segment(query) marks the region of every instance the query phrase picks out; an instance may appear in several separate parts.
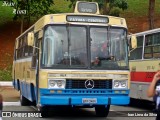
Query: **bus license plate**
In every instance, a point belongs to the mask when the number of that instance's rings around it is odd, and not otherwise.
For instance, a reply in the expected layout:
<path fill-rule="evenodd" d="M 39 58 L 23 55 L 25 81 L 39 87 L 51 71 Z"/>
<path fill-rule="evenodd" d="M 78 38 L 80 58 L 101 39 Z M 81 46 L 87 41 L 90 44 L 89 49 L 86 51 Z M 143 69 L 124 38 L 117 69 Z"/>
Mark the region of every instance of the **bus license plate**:
<path fill-rule="evenodd" d="M 82 98 L 82 103 L 86 103 L 90 104 L 97 103 L 97 98 Z"/>

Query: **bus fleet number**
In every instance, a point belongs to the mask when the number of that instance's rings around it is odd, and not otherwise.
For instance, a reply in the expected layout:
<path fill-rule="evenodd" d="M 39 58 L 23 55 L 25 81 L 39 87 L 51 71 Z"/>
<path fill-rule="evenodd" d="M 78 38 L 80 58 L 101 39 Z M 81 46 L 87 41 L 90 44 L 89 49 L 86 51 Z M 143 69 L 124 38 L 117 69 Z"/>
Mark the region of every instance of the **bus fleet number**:
<path fill-rule="evenodd" d="M 156 72 L 148 72 L 150 73 L 146 73 L 146 78 L 153 78 L 155 73 Z"/>

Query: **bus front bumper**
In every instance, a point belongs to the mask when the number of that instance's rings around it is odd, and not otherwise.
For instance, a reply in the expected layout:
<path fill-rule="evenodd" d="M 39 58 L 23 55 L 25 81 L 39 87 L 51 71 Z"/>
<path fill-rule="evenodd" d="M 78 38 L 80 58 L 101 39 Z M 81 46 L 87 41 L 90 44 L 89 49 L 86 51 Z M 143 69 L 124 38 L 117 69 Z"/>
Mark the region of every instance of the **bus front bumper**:
<path fill-rule="evenodd" d="M 131 97 L 122 95 L 114 96 L 116 95 L 112 96 L 91 96 L 93 95 L 87 96 L 88 95 L 80 96 L 61 96 L 57 95 L 51 96 L 45 96 L 45 95 L 40 97 L 40 101 L 41 105 L 73 105 L 77 106 L 82 105 L 80 106 L 87 105 L 92 105 L 90 106 L 99 105 L 125 105 L 129 104 L 130 100 L 130 98 Z"/>

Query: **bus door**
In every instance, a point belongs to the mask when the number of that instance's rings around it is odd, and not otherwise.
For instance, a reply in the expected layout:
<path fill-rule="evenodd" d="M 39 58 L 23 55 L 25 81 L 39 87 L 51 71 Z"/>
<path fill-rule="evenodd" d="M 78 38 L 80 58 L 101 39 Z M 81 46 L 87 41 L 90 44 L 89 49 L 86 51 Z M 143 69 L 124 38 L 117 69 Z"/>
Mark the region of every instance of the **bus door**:
<path fill-rule="evenodd" d="M 38 91 L 39 87 L 39 46 L 38 33 L 35 33 L 34 36 L 34 43 L 35 41 L 34 46 L 35 46 L 33 50 L 32 65 L 33 70 L 34 68 L 35 76 L 36 76 L 34 80 L 35 81 L 31 83 L 34 83 L 35 88 L 34 86 L 35 89 L 34 90 L 36 100 L 36 104 L 38 101 L 38 97 L 39 89 Z"/>

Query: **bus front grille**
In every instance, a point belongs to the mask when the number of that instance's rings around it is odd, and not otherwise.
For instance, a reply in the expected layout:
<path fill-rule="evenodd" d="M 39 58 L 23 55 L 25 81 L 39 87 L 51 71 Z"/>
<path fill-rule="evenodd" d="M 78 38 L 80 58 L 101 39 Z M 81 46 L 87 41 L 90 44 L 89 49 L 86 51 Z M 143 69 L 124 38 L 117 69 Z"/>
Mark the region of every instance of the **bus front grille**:
<path fill-rule="evenodd" d="M 88 80 L 66 80 L 66 89 L 87 89 L 90 87 L 86 88 L 88 87 L 86 87 L 87 85 L 88 84 L 89 84 L 89 80 L 88 83 L 86 82 Z M 91 84 L 95 84 L 91 86 L 92 87 L 89 88 L 95 89 L 112 89 L 112 80 L 93 80 L 92 79 Z"/>

